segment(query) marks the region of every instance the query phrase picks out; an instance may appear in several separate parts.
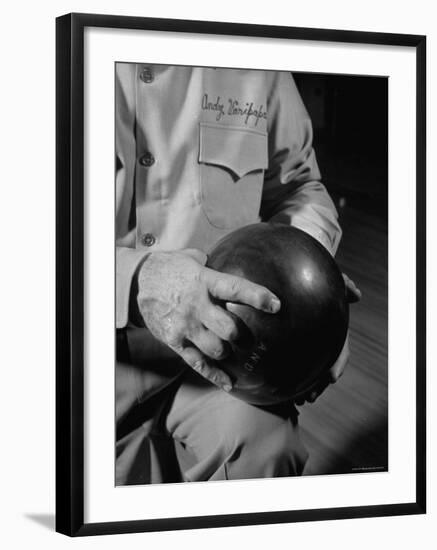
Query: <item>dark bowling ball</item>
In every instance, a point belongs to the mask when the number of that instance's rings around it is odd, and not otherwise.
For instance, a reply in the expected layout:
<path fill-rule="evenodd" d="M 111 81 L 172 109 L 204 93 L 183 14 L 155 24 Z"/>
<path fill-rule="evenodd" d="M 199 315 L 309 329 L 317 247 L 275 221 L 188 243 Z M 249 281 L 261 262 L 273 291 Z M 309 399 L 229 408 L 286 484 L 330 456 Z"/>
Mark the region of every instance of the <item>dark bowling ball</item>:
<path fill-rule="evenodd" d="M 309 390 L 317 381 L 322 373 L 333 365 L 341 352 L 347 334 L 349 313 L 344 281 L 338 266 L 327 250 L 317 241 L 306 233 L 296 228 L 277 224 L 257 223 L 234 231 L 218 242 L 208 256 L 208 266 L 218 271 L 240 276 L 266 287 L 276 294 L 281 301 L 281 310 L 276 314 L 267 314 L 246 305 L 232 305 L 232 312 L 240 317 L 250 330 L 254 338 L 254 344 L 249 351 L 233 346 L 230 354 L 218 364 L 234 381 L 233 395 L 253 404 L 270 405 L 289 400 Z"/>

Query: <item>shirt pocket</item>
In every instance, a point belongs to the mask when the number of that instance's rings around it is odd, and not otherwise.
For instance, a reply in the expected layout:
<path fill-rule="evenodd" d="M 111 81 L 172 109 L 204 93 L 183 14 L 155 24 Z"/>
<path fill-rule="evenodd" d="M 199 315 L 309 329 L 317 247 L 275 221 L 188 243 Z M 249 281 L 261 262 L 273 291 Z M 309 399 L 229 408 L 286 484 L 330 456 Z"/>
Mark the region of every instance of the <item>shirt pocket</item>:
<path fill-rule="evenodd" d="M 200 167 L 200 198 L 203 210 L 210 224 L 221 229 L 230 229 L 240 227 L 258 221 L 263 186 L 264 172 L 268 165 L 267 142 L 267 134 L 263 132 L 239 127 L 200 123 L 199 163 Z"/>

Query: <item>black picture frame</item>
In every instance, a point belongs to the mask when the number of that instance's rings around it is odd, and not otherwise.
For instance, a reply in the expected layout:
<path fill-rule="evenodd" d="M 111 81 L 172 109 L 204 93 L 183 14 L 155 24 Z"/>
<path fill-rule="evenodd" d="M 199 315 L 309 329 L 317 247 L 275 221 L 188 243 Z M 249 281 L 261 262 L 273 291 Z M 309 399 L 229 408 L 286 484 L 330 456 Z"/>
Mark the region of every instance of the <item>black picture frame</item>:
<path fill-rule="evenodd" d="M 426 36 L 243 24 L 86 14 L 69 14 L 56 19 L 56 160 L 57 199 L 56 275 L 57 279 L 56 300 L 56 531 L 71 536 L 77 536 L 248 525 L 416 514 L 426 513 L 426 403 L 425 356 L 426 220 L 425 195 L 426 161 Z M 417 122 L 416 145 L 416 192 L 417 202 L 416 251 L 416 308 L 417 343 L 416 352 L 416 501 L 395 504 L 319 509 L 188 517 L 181 517 L 100 523 L 84 523 L 84 240 L 84 31 L 86 27 L 114 28 L 255 37 L 415 47 L 417 64 L 416 85 L 416 118 Z"/>

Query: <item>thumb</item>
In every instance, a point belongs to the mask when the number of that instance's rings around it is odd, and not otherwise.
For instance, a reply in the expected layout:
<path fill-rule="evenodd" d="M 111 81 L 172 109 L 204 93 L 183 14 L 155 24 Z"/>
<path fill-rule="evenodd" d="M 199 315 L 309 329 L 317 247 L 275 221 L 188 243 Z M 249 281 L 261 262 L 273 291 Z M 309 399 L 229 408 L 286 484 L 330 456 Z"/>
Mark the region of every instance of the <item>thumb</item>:
<path fill-rule="evenodd" d="M 351 303 L 357 302 L 361 300 L 362 294 L 361 292 L 355 284 L 347 275 L 343 273 L 343 277 L 345 284 L 346 288 L 347 300 Z"/>

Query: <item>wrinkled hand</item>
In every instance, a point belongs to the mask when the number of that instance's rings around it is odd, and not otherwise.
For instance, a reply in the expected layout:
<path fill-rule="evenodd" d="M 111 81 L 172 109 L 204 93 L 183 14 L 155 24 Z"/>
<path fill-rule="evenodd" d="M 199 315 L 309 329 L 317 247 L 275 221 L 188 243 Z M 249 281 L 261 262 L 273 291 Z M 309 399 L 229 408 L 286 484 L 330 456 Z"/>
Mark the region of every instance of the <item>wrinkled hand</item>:
<path fill-rule="evenodd" d="M 343 348 L 336 362 L 311 390 L 295 399 L 295 404 L 300 405 L 304 404 L 306 401 L 312 403 L 320 396 L 329 385 L 337 382 L 342 375 L 348 362 L 350 352 L 349 349 L 349 331 L 348 333 Z M 345 281 L 347 297 L 349 303 L 353 303 L 359 301 L 361 298 L 361 291 L 357 288 L 355 284 L 347 275 L 343 274 L 344 281 Z"/>
<path fill-rule="evenodd" d="M 276 313 L 280 308 L 280 303 L 277 297 L 264 287 L 248 281 L 243 278 L 218 272 L 204 266 L 207 257 L 201 251 L 187 250 L 178 252 L 157 252 L 150 255 L 141 266 L 138 273 L 138 293 L 137 300 L 140 313 L 146 325 L 152 334 L 183 358 L 185 362 L 205 378 L 228 392 L 232 389 L 232 383 L 227 374 L 215 366 L 214 361 L 224 358 L 228 352 L 230 342 L 241 347 L 250 346 L 251 337 L 248 329 L 238 317 L 216 304 L 214 300 L 243 303 L 269 313 Z"/>

